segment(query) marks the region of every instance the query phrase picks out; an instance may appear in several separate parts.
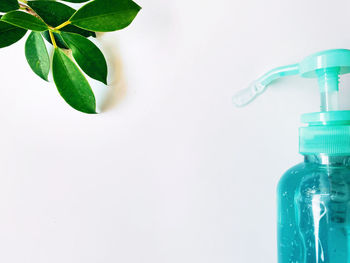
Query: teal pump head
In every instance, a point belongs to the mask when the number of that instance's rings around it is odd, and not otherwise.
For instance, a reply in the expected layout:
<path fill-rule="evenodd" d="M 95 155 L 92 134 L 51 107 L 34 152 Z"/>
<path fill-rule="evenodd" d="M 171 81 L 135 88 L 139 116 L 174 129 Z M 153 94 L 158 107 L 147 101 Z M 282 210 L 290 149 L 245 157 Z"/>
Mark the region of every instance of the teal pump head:
<path fill-rule="evenodd" d="M 293 75 L 299 75 L 305 78 L 317 78 L 318 80 L 321 102 L 321 112 L 303 114 L 301 120 L 308 125 L 305 127 L 301 127 L 299 131 L 300 140 L 299 145 L 299 150 L 301 154 L 349 155 L 350 155 L 350 111 L 340 111 L 338 106 L 339 94 L 339 75 L 350 73 L 350 50 L 344 49 L 335 49 L 319 52 L 307 57 L 299 63 L 277 68 L 270 71 L 256 80 L 246 89 L 239 92 L 234 96 L 233 101 L 236 106 L 241 107 L 248 104 L 265 91 L 272 82 L 282 77 Z"/>

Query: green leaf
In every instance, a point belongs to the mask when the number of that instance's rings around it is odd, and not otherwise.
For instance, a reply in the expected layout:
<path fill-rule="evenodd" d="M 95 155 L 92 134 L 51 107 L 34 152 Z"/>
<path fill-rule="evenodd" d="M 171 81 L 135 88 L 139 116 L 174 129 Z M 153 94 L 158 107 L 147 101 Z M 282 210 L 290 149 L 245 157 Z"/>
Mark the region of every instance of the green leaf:
<path fill-rule="evenodd" d="M 134 19 L 138 13 L 140 11 L 141 7 L 131 0 L 95 0 L 80 8 L 70 19 L 72 24 L 84 29 L 99 32 L 106 32 L 119 30 L 124 28 L 128 26 Z"/>
<path fill-rule="evenodd" d="M 48 76 L 50 69 L 50 59 L 43 39 L 40 33 L 34 32 L 32 32 L 29 36 L 26 42 L 25 47 L 25 52 L 26 58 L 30 66 L 34 72 L 35 73 L 40 77 L 45 80 L 48 81 Z"/>
<path fill-rule="evenodd" d="M 10 24 L 26 29 L 34 31 L 44 31 L 48 30 L 48 26 L 40 19 L 34 16 L 24 12 L 20 11 L 12 11 L 2 16 L 1 20 Z"/>
<path fill-rule="evenodd" d="M 28 1 L 28 6 L 30 6 L 47 24 L 53 27 L 57 27 L 58 26 L 64 22 L 66 22 L 75 11 L 76 10 L 62 3 L 57 2 L 53 1 Z"/>
<path fill-rule="evenodd" d="M 105 58 L 103 54 L 97 46 L 89 40 L 77 34 L 69 33 L 62 32 L 61 35 L 63 39 L 71 50 L 74 58 L 82 70 L 89 76 L 94 79 L 98 80 L 107 85 L 107 64 Z"/>
<path fill-rule="evenodd" d="M 27 30 L 13 26 L 13 25 L 6 23 L 0 20 L 0 48 L 3 48 L 11 45 L 17 42 L 18 41 L 26 34 Z M 1 15 L 0 17 L 1 19 Z"/>
<path fill-rule="evenodd" d="M 40 1 L 29 1 L 28 4 L 47 24 L 53 27 L 56 27 L 69 20 L 69 19 L 76 11 L 76 10 L 62 3 L 53 1 L 46 1 L 42 0 Z M 84 30 L 72 25 L 68 25 L 60 30 L 63 31 L 77 33 L 86 37 L 90 37 L 91 36 L 96 37 L 95 33 L 90 31 Z"/>
<path fill-rule="evenodd" d="M 0 0 L 0 12 L 7 12 L 19 9 L 20 8 L 19 4 L 17 0 Z"/>
<path fill-rule="evenodd" d="M 77 66 L 75 65 L 73 61 L 64 54 L 65 53 L 58 48 L 55 48 L 52 65 L 52 69 L 54 81 L 60 94 L 68 104 L 77 110 L 86 113 L 96 113 L 96 103 L 94 95 L 90 86 L 88 82 Z"/>

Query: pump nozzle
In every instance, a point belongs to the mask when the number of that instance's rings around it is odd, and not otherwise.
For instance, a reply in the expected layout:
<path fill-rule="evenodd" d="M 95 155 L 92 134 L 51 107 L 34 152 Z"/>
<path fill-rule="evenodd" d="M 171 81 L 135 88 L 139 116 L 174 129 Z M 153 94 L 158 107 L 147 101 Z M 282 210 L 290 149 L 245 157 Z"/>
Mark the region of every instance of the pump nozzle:
<path fill-rule="evenodd" d="M 249 85 L 249 87 L 238 92 L 233 98 L 234 104 L 238 107 L 242 107 L 247 105 L 255 99 L 264 92 L 267 88 L 269 84 L 275 80 L 285 76 L 296 75 L 299 73 L 299 66 L 297 63 L 292 65 L 286 66 L 276 68 L 268 72 Z"/>
<path fill-rule="evenodd" d="M 269 84 L 270 84 L 275 80 L 285 76 L 296 75 L 307 78 L 316 78 L 318 79 L 321 101 L 321 111 L 331 111 L 338 110 L 338 95 L 339 75 L 350 73 L 350 50 L 344 49 L 333 49 L 335 50 L 330 50 L 319 52 L 306 58 L 300 63 L 277 68 L 270 71 L 255 81 L 247 88 L 239 92 L 233 97 L 233 101 L 236 106 L 241 107 L 247 105 L 266 90 Z"/>

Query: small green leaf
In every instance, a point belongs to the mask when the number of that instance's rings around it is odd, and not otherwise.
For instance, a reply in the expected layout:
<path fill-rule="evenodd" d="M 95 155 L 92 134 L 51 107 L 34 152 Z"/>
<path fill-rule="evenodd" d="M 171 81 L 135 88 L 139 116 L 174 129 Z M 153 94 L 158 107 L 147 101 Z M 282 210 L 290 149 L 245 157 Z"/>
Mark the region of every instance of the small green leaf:
<path fill-rule="evenodd" d="M 119 30 L 124 28 L 128 26 L 134 19 L 138 13 L 140 11 L 141 7 L 131 0 L 95 0 L 90 2 L 79 9 L 70 19 L 72 24 L 84 29 L 93 31 L 98 32 L 106 32 Z"/>
<path fill-rule="evenodd" d="M 77 66 L 75 65 L 73 61 L 64 54 L 65 53 L 58 48 L 55 48 L 52 65 L 52 69 L 54 81 L 60 94 L 68 104 L 77 110 L 82 112 L 91 114 L 96 113 L 96 103 L 94 95 L 92 90 L 88 82 Z"/>
<path fill-rule="evenodd" d="M 34 16 L 24 12 L 20 11 L 12 11 L 2 16 L 1 20 L 10 24 L 26 29 L 34 31 L 44 31 L 48 30 L 48 26 L 40 19 Z"/>
<path fill-rule="evenodd" d="M 27 30 L 20 28 L 4 22 L 0 20 L 0 48 L 3 48 L 11 45 L 17 42 L 18 41 L 26 34 Z M 1 15 L 0 17 L 1 19 Z"/>
<path fill-rule="evenodd" d="M 56 27 L 69 20 L 69 18 L 77 11 L 71 7 L 59 2 L 42 0 L 40 1 L 29 1 L 28 4 L 47 24 L 53 27 Z M 96 37 L 95 33 L 90 31 L 84 30 L 72 25 L 68 25 L 60 30 L 63 31 L 77 33 L 86 37 L 90 37 L 91 36 Z"/>
<path fill-rule="evenodd" d="M 29 36 L 26 42 L 25 47 L 25 53 L 28 63 L 34 72 L 35 73 L 40 77 L 45 80 L 48 81 L 48 76 L 50 69 L 50 59 L 43 39 L 40 33 L 34 32 L 32 32 Z"/>
<path fill-rule="evenodd" d="M 98 80 L 107 85 L 107 64 L 105 58 L 103 54 L 97 46 L 89 40 L 77 34 L 69 33 L 62 32 L 61 35 L 63 39 L 71 50 L 74 58 L 82 70 L 89 76 L 94 79 Z"/>
<path fill-rule="evenodd" d="M 19 4 L 17 0 L 0 0 L 0 12 L 7 12 L 19 9 L 20 8 Z"/>

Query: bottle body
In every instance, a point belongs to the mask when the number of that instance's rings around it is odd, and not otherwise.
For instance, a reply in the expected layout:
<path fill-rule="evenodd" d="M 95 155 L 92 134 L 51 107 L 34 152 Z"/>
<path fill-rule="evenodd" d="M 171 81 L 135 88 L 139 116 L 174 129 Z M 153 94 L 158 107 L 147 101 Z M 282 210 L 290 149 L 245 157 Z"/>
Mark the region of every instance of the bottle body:
<path fill-rule="evenodd" d="M 305 156 L 305 161 L 287 171 L 280 180 L 278 187 L 278 263 L 350 263 L 350 156 L 333 156 L 335 157 L 316 155 Z"/>

